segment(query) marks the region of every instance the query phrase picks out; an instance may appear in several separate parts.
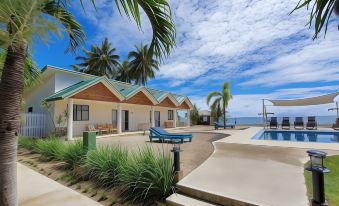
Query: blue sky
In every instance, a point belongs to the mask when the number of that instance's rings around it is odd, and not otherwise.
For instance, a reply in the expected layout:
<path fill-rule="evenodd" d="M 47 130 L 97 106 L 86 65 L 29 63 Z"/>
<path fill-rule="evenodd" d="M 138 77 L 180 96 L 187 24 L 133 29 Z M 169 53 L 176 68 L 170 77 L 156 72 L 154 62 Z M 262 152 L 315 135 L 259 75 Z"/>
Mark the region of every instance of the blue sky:
<path fill-rule="evenodd" d="M 337 28 L 338 19 L 332 19 L 326 38 L 321 37 L 316 40 L 312 40 L 313 31 L 304 26 L 308 18 L 308 13 L 304 9 L 288 15 L 298 1 L 272 0 L 253 1 L 249 0 L 213 0 L 209 1 L 199 0 L 171 0 L 170 2 L 177 31 L 177 44 L 170 56 L 161 66 L 155 80 L 150 81 L 148 86 L 155 88 L 187 95 L 202 109 L 206 109 L 205 97 L 210 91 L 220 90 L 223 82 L 230 81 L 233 97 L 229 107 L 229 116 L 256 116 L 261 110 L 261 99 L 285 99 L 309 97 L 339 91 L 339 32 Z M 151 28 L 143 13 L 143 32 L 139 31 L 134 22 L 129 21 L 127 17 L 121 17 L 114 7 L 113 1 L 97 0 L 97 13 L 90 5 L 86 5 L 86 14 L 79 6 L 75 6 L 73 12 L 84 28 L 87 36 L 86 49 L 91 44 L 100 42 L 107 36 L 117 50 L 123 60 L 128 52 L 141 43 L 148 43 L 151 38 Z M 49 46 L 38 44 L 33 48 L 34 58 L 41 68 L 47 64 L 67 68 L 72 64 L 76 63 L 74 54 L 64 53 L 68 41 L 66 37 L 62 40 L 53 39 Z M 324 105 L 320 106 L 305 107 L 271 108 L 278 115 L 334 115 L 326 109 L 334 105 Z"/>

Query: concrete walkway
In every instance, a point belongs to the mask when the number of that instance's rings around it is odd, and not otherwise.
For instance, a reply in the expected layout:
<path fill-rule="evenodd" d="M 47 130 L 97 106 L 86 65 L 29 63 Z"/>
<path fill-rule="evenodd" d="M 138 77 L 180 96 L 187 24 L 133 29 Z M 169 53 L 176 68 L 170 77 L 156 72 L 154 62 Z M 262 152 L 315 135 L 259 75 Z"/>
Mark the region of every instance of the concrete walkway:
<path fill-rule="evenodd" d="M 182 179 L 177 185 L 180 191 L 184 196 L 173 195 L 166 200 L 173 205 L 179 205 L 183 202 L 187 205 L 196 205 L 193 198 L 218 205 L 247 206 L 251 205 L 270 206 L 307 206 L 309 205 L 304 177 L 304 163 L 309 159 L 305 151 L 309 148 L 323 149 L 331 155 L 339 153 L 337 149 L 338 145 L 333 144 L 288 142 L 252 140 L 251 137 L 263 128 L 258 127 L 251 127 L 244 130 L 218 130 L 213 132 L 220 133 L 230 134 L 230 136 L 214 142 L 215 151 L 205 162 L 187 176 Z M 207 203 L 201 202 L 202 206 Z"/>
<path fill-rule="evenodd" d="M 21 206 L 73 206 L 77 205 L 82 206 L 103 206 L 95 201 L 67 187 L 62 185 L 55 181 L 19 163 L 17 164 L 18 176 L 18 182 L 19 204 Z"/>

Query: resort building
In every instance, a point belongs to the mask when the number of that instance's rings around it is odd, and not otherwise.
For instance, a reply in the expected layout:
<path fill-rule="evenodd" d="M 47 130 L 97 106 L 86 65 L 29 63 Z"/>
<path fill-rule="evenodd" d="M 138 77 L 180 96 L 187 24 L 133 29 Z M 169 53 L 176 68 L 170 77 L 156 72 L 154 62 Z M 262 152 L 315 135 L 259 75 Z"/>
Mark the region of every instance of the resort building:
<path fill-rule="evenodd" d="M 55 130 L 57 119 L 64 114 L 65 123 L 64 127 L 67 128 L 67 137 L 79 136 L 91 126 L 112 124 L 112 126 L 117 133 L 121 133 L 127 131 L 132 131 L 145 130 L 145 127 L 176 127 L 179 125 L 190 126 L 190 118 L 189 116 L 192 105 L 188 97 L 163 91 L 153 89 L 143 86 L 130 84 L 109 79 L 106 77 L 100 77 L 79 72 L 69 70 L 52 66 L 46 66 L 41 70 L 42 83 L 24 93 L 25 104 L 25 113 L 43 113 L 46 115 L 45 130 L 46 135 Z M 178 122 L 178 111 L 181 110 L 187 112 L 184 124 Z M 42 106 L 42 102 L 45 102 L 45 107 Z"/>
<path fill-rule="evenodd" d="M 201 125 L 214 125 L 214 123 L 215 121 L 211 115 L 211 112 L 207 110 L 202 110 L 200 111 L 199 112 L 199 120 L 198 124 Z"/>

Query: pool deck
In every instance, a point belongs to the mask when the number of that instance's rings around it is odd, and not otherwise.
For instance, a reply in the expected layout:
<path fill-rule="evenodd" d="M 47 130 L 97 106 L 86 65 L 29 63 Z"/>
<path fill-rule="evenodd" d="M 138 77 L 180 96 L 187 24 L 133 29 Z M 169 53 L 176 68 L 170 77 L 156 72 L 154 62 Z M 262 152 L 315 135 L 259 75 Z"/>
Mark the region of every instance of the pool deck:
<path fill-rule="evenodd" d="M 304 163 L 309 160 L 306 151 L 311 148 L 324 150 L 330 154 L 339 154 L 339 144 L 327 143 L 295 142 L 256 140 L 250 139 L 263 128 L 261 127 L 249 127 L 248 129 L 242 130 L 217 130 L 213 132 L 219 133 L 230 134 L 230 136 L 214 142 L 215 151 L 206 161 L 177 184 L 182 194 L 186 196 L 186 203 L 183 205 L 195 205 L 196 203 L 189 204 L 188 197 L 199 199 L 202 203 L 206 202 L 218 205 L 238 205 L 242 206 L 246 205 L 303 206 L 309 205 L 304 177 Z M 180 195 L 173 194 L 168 200 L 169 205 L 180 205 L 180 199 L 185 199 Z"/>

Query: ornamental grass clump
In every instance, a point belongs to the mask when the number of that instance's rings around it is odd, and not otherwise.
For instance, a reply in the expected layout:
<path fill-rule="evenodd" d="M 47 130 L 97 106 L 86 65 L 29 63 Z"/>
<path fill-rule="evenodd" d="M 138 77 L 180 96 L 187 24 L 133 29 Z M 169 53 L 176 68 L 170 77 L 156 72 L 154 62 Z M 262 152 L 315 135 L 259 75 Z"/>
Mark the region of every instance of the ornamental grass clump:
<path fill-rule="evenodd" d="M 72 169 L 76 166 L 78 166 L 84 164 L 86 156 L 87 151 L 83 149 L 83 142 L 80 140 L 75 140 L 75 141 L 66 145 L 65 146 L 64 155 L 63 153 L 62 160 L 65 161 Z"/>
<path fill-rule="evenodd" d="M 86 162 L 86 168 L 88 172 L 89 177 L 95 181 L 99 186 L 110 188 L 116 185 L 119 183 L 118 174 L 121 173 L 121 169 L 127 161 L 128 156 L 128 152 L 126 148 L 122 148 L 121 146 L 115 146 L 111 147 L 104 147 L 100 149 L 96 150 L 89 151 L 87 155 Z"/>
<path fill-rule="evenodd" d="M 20 136 L 18 139 L 18 146 L 24 148 L 28 150 L 32 150 L 30 151 L 34 150 L 36 141 L 36 139 L 30 137 L 26 137 Z"/>
<path fill-rule="evenodd" d="M 35 148 L 34 150 L 40 154 L 43 159 L 50 160 L 54 159 L 55 160 L 62 160 L 65 150 L 65 144 L 60 140 L 56 138 L 47 138 L 45 139 L 38 139 L 35 144 Z"/>
<path fill-rule="evenodd" d="M 173 172 L 173 160 L 169 152 L 161 151 L 156 152 L 150 147 L 148 146 L 143 149 L 139 150 L 139 152 L 133 153 L 129 158 L 126 164 L 122 168 L 119 174 L 119 178 L 122 183 L 122 191 L 123 196 L 130 200 L 135 201 L 141 201 L 146 202 L 160 200 L 164 199 L 176 191 L 173 182 L 174 177 Z"/>

